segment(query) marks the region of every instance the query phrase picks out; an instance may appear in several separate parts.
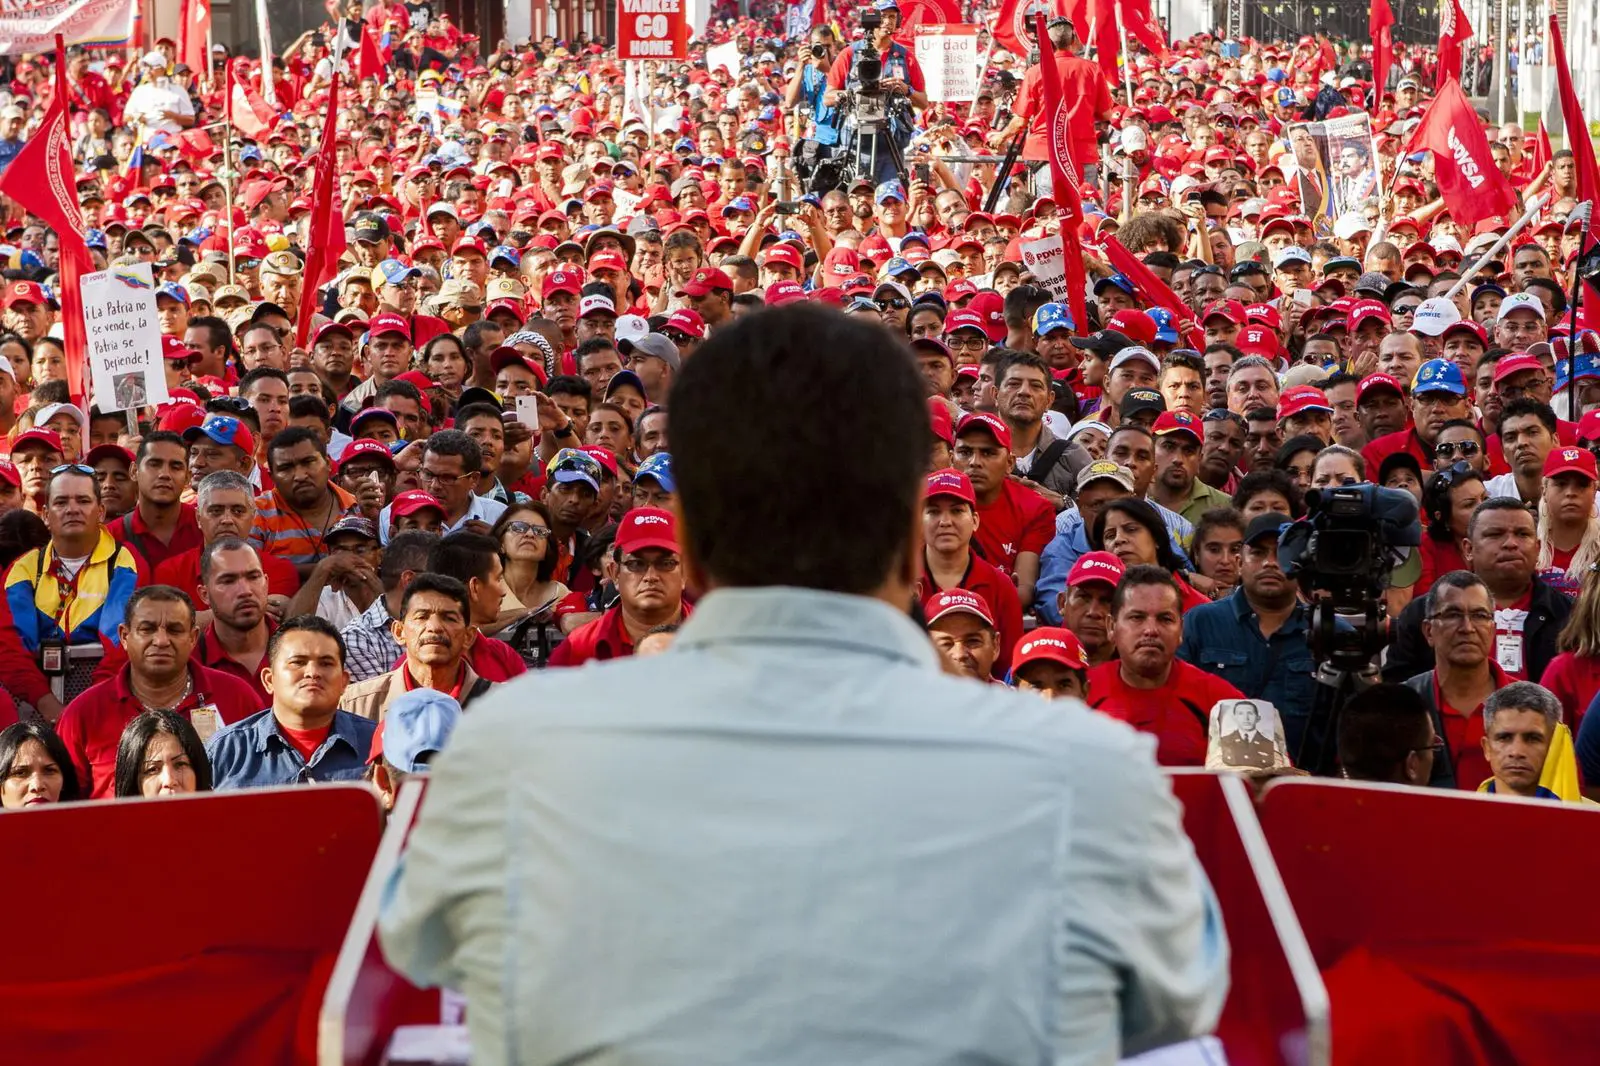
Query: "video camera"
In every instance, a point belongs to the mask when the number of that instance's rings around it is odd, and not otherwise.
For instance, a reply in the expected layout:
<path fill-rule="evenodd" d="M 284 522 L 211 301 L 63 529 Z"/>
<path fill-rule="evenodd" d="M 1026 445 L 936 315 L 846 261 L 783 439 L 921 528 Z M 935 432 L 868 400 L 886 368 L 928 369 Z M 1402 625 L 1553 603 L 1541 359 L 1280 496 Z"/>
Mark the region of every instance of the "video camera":
<path fill-rule="evenodd" d="M 1308 639 L 1316 659 L 1339 670 L 1358 671 L 1366 667 L 1388 642 L 1383 600 L 1394 567 L 1405 559 L 1403 549 L 1419 547 L 1421 534 L 1416 499 L 1408 492 L 1365 484 L 1352 484 L 1307 492 L 1308 517 L 1290 526 L 1280 539 L 1278 562 L 1285 575 L 1295 579 L 1314 607 Z"/>
<path fill-rule="evenodd" d="M 870 7 L 861 13 L 862 42 L 857 52 L 854 73 L 860 88 L 855 91 L 850 110 L 854 112 L 857 122 L 863 124 L 887 121 L 887 103 L 881 85 L 883 65 L 881 55 L 874 46 L 873 39 L 883 21 L 882 12 Z"/>

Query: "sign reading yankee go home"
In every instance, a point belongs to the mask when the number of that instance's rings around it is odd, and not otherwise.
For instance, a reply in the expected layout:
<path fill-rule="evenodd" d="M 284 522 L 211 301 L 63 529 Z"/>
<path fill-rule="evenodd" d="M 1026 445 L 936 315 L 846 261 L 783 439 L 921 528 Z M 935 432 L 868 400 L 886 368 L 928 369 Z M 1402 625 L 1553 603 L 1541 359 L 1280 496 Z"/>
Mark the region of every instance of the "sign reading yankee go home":
<path fill-rule="evenodd" d="M 623 60 L 661 59 L 666 60 L 682 60 L 687 58 L 687 15 L 683 0 L 619 0 L 617 11 L 617 45 L 619 58 Z"/>

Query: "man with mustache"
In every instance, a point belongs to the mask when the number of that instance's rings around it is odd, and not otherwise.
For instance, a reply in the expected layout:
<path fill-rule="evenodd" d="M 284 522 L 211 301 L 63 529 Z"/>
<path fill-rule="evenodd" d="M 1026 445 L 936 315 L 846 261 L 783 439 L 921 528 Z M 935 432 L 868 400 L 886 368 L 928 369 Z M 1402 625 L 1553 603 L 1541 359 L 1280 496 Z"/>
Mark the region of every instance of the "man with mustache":
<path fill-rule="evenodd" d="M 393 700 L 413 689 L 427 688 L 448 694 L 465 709 L 493 685 L 476 674 L 467 658 L 467 651 L 477 638 L 477 631 L 470 623 L 470 603 L 467 587 L 456 578 L 434 573 L 422 573 L 413 580 L 402 597 L 400 615 L 390 625 L 405 654 L 395 669 L 349 686 L 340 703 L 341 709 L 382 722 Z"/>
<path fill-rule="evenodd" d="M 263 708 L 273 703 L 262 679 L 269 640 L 275 628 L 267 612 L 268 582 L 259 552 L 245 540 L 232 536 L 219 538 L 202 549 L 200 556 L 200 594 L 202 605 L 212 612 L 212 621 L 200 637 L 197 654 L 200 665 L 236 676 L 252 686 Z"/>

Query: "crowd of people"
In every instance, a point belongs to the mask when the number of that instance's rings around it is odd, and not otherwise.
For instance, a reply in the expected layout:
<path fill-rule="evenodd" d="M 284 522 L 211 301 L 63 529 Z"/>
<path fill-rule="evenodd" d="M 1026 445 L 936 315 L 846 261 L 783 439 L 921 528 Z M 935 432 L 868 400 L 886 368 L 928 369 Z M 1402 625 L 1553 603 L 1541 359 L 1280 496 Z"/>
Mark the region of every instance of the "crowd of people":
<path fill-rule="evenodd" d="M 1241 698 L 1274 706 L 1293 762 L 1319 698 L 1306 588 L 1278 562 L 1279 539 L 1325 488 L 1370 483 L 1411 493 L 1421 513 L 1420 546 L 1398 556 L 1382 603 L 1393 622 L 1377 686 L 1342 708 L 1337 758 L 1348 777 L 1578 799 L 1551 781 L 1572 760 L 1599 790 L 1600 534 L 1600 341 L 1570 318 L 1573 264 L 1585 238 L 1572 151 L 1544 160 L 1520 126 L 1487 127 L 1497 165 L 1544 208 L 1501 254 L 1482 260 L 1513 219 L 1458 225 L 1434 182 L 1432 156 L 1405 151 L 1435 85 L 1431 52 L 1413 49 L 1375 92 L 1362 46 L 1308 37 L 1289 45 L 1201 36 L 1130 53 L 1126 80 L 1109 81 L 1064 17 L 1048 22 L 1080 188 L 1052 188 L 1039 60 L 994 45 L 977 101 L 932 102 L 893 0 L 870 5 L 880 24 L 858 37 L 857 13 L 786 36 L 782 9 L 716 18 L 683 63 L 650 64 L 636 92 L 598 41 L 481 42 L 422 5 L 351 2 L 268 64 L 232 60 L 245 97 L 274 96 L 270 120 L 231 113 L 224 45 L 205 72 L 178 63 L 173 41 L 134 54 L 72 49 L 65 59 L 77 187 L 95 265 L 151 264 L 170 402 L 131 414 L 69 391 L 57 234 L 7 200 L 0 321 L 0 562 L 1 806 L 365 778 L 390 799 L 482 697 L 525 673 L 668 651 L 703 593 L 679 544 L 671 421 L 673 385 L 708 337 L 802 300 L 878 326 L 884 356 L 914 358 L 925 383 L 929 450 L 913 611 L 946 673 L 1087 704 L 1154 737 L 1162 765 L 1203 765 L 1214 705 Z M 1332 218 L 1302 198 L 1319 191 L 1289 133 L 1296 122 L 1368 113 L 1377 179 L 1354 209 Z M 337 198 L 348 246 L 328 278 L 306 278 L 320 122 L 338 79 Z M 0 167 L 12 162 L 54 94 L 53 56 L 0 57 Z M 858 60 L 864 38 L 882 53 L 893 152 L 857 158 Z M 1066 225 L 1082 252 L 1087 320 L 1020 251 Z M 835 463 L 873 463 L 878 440 L 838 440 L 824 418 L 805 432 Z M 363 37 L 379 45 L 382 75 L 356 77 Z M 821 150 L 842 181 L 819 188 L 807 157 Z M 739 59 L 708 68 L 705 49 L 732 40 Z M 987 154 L 1022 142 L 1011 171 Z M 1144 269 L 1115 269 L 1113 243 Z"/>

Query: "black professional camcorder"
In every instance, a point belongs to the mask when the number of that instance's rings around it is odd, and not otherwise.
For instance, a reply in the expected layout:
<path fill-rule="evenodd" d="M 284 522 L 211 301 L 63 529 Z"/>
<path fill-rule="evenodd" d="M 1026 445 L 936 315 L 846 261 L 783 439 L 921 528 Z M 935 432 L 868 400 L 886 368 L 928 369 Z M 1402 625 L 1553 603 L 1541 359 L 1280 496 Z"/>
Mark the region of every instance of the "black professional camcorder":
<path fill-rule="evenodd" d="M 1409 492 L 1363 483 L 1308 491 L 1306 518 L 1290 526 L 1280 538 L 1279 563 L 1286 576 L 1294 578 L 1313 607 L 1313 623 L 1308 638 L 1318 662 L 1330 662 L 1336 669 L 1359 670 L 1388 643 L 1382 602 L 1394 567 L 1405 561 L 1406 549 L 1419 547 L 1421 534 L 1416 500 Z"/>

